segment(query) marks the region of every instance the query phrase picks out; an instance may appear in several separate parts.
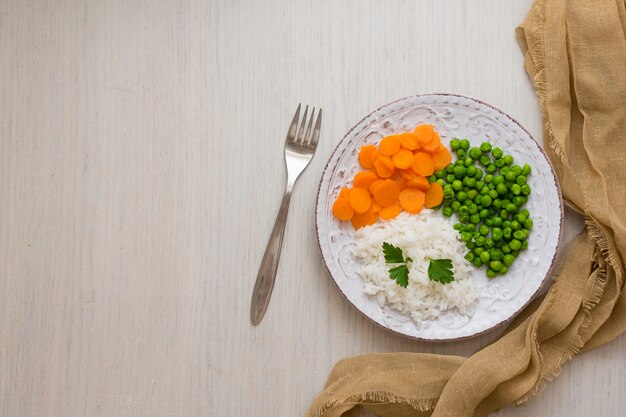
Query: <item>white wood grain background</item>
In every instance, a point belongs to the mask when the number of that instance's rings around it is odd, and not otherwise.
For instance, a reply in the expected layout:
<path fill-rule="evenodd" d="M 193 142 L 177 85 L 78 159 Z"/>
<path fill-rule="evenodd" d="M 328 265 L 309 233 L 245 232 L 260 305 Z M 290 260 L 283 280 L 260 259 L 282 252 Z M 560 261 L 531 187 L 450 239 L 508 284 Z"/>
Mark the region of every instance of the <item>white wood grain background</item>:
<path fill-rule="evenodd" d="M 93 1 L 1 0 L 0 5 L 0 417 L 87 416 L 301 416 L 338 359 L 367 352 L 413 351 L 469 355 L 491 341 L 495 334 L 453 344 L 419 343 L 389 334 L 373 326 L 344 301 L 324 271 L 315 241 L 313 218 L 314 195 L 324 162 L 345 131 L 367 112 L 391 100 L 416 93 L 453 92 L 478 97 L 507 111 L 540 139 L 540 112 L 513 35 L 531 5 L 530 0 L 430 1 L 353 0 L 285 1 L 180 0 L 176 1 Z M 575 359 L 542 395 L 525 407 L 503 409 L 497 416 L 619 416 L 625 408 L 626 337 Z M 284 178 L 282 143 L 291 116 L 299 101 L 324 107 L 321 148 L 295 189 L 278 278 L 269 310 L 259 328 L 249 325 L 248 310 L 254 279 L 279 204 Z M 581 224 L 568 216 L 568 237 Z"/>

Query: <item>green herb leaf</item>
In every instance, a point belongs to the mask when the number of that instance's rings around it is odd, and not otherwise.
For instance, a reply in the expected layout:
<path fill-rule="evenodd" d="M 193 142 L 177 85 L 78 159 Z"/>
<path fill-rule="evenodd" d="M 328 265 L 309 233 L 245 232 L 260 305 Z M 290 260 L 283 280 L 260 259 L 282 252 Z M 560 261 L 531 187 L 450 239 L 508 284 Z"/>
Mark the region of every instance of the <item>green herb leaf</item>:
<path fill-rule="evenodd" d="M 451 259 L 436 259 L 426 258 L 430 261 L 428 269 L 428 275 L 430 280 L 444 284 L 454 281 L 454 274 L 452 270 L 453 265 Z"/>
<path fill-rule="evenodd" d="M 408 277 L 409 271 L 407 266 L 404 264 L 397 267 L 393 268 L 389 270 L 390 278 L 396 281 L 397 284 L 405 289 L 408 285 Z"/>
<path fill-rule="evenodd" d="M 382 244 L 385 260 L 387 264 L 401 264 L 389 270 L 389 274 L 391 279 L 395 280 L 398 285 L 404 288 L 408 287 L 408 273 L 409 275 L 408 262 L 414 262 L 410 257 L 405 258 L 401 249 L 389 243 L 385 242 Z"/>
<path fill-rule="evenodd" d="M 398 248 L 391 244 L 384 241 L 382 246 L 385 259 L 386 263 L 390 264 L 401 263 L 405 262 L 403 255 L 402 249 Z"/>

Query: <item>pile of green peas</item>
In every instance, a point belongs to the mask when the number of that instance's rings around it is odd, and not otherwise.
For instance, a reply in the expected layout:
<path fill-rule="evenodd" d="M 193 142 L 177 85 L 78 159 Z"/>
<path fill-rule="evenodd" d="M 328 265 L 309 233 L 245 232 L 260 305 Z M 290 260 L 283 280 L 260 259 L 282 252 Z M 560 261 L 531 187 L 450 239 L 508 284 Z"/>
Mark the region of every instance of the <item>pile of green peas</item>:
<path fill-rule="evenodd" d="M 479 147 L 472 147 L 468 139 L 451 139 L 450 147 L 457 157 L 456 161 L 429 177 L 429 182 L 437 182 L 443 187 L 444 199 L 441 207 L 443 216 L 450 217 L 456 212 L 459 220 L 454 226 L 469 250 L 464 258 L 478 267 L 487 266 L 486 275 L 490 278 L 506 273 L 520 253 L 528 247 L 528 239 L 533 223 L 528 210 L 524 208 L 531 193 L 531 188 L 527 183 L 527 178 L 531 171 L 529 164 L 513 165 L 514 160 L 511 155 L 505 155 L 502 149 L 487 142 L 481 143 Z"/>

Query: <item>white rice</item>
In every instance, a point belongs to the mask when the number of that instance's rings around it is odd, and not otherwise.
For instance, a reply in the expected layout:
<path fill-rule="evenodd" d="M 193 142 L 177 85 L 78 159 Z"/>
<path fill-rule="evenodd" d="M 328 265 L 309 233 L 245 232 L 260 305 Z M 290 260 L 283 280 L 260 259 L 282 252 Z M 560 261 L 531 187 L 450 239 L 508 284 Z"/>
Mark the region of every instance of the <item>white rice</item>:
<path fill-rule="evenodd" d="M 478 292 L 471 277 L 474 267 L 463 257 L 467 250 L 453 226 L 452 220 L 425 208 L 419 215 L 410 214 L 403 212 L 395 218 L 387 221 L 381 221 L 373 225 L 361 228 L 356 233 L 356 246 L 352 252 L 361 265 L 360 274 L 364 281 L 364 292 L 375 297 L 381 307 L 387 306 L 411 317 L 418 327 L 423 321 L 436 319 L 443 311 L 456 310 L 461 314 L 471 316 L 475 308 Z M 402 249 L 405 257 L 410 257 L 414 260 L 409 264 L 409 284 L 407 288 L 403 288 L 390 278 L 382 249 L 383 242 L 387 242 Z M 454 281 L 445 285 L 430 280 L 427 273 L 429 261 L 426 257 L 434 259 L 451 258 L 453 265 Z"/>

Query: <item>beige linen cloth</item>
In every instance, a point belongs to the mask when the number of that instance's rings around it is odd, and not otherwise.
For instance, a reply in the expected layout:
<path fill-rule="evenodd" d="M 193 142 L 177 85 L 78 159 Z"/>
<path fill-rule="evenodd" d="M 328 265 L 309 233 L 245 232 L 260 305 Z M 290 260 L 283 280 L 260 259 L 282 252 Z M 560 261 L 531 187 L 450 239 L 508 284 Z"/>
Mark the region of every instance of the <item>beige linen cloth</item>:
<path fill-rule="evenodd" d="M 510 326 L 510 330 L 496 342 L 468 358 L 417 353 L 372 354 L 341 360 L 333 369 L 326 386 L 308 410 L 306 417 L 356 416 L 363 406 L 383 417 L 426 416 L 440 417 L 483 416 L 508 404 L 524 402 L 539 392 L 546 383 L 556 376 L 563 364 L 579 352 L 607 343 L 626 331 L 626 297 L 624 293 L 624 260 L 626 248 L 626 12 L 624 0 L 537 0 L 516 33 L 525 58 L 525 66 L 539 96 L 544 118 L 544 147 L 559 177 L 565 203 L 585 215 L 587 228 L 567 247 L 563 265 L 545 299 L 536 302 Z"/>

